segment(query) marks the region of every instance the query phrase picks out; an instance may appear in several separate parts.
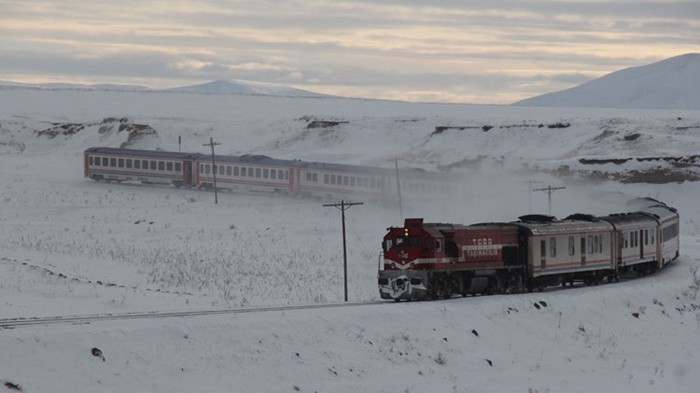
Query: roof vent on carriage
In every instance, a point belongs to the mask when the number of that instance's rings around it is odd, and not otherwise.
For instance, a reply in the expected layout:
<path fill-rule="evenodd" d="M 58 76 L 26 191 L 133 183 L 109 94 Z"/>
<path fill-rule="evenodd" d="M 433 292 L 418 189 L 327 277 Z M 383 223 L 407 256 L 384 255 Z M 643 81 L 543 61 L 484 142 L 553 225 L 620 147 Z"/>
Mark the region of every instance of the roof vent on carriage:
<path fill-rule="evenodd" d="M 594 222 L 598 221 L 598 218 L 593 215 L 589 214 L 576 213 L 571 215 L 570 215 L 565 218 L 567 220 L 574 220 L 583 221 Z"/>
<path fill-rule="evenodd" d="M 539 214 L 529 214 L 527 215 L 519 216 L 518 219 L 523 222 L 532 223 L 548 223 L 553 221 L 557 218 L 554 216 Z"/>

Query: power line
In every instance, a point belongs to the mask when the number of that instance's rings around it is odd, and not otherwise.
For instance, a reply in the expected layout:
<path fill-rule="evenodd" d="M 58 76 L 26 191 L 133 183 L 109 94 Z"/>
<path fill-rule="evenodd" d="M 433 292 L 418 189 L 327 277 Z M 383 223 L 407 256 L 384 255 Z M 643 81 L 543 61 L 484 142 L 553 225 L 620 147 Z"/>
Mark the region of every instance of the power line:
<path fill-rule="evenodd" d="M 556 187 L 548 186 L 545 188 L 533 189 L 533 191 L 540 191 L 547 192 L 548 196 L 548 211 L 550 215 L 552 211 L 551 205 L 552 197 L 552 193 L 557 190 L 565 189 L 567 187 Z"/>
<path fill-rule="evenodd" d="M 215 200 L 215 204 L 218 204 L 218 196 L 216 178 L 216 174 L 217 170 L 215 162 L 215 158 L 214 147 L 216 145 L 221 145 L 221 143 L 214 143 L 213 141 L 213 137 L 210 137 L 210 143 L 208 144 L 203 144 L 203 146 L 211 146 L 212 168 L 214 186 Z"/>
<path fill-rule="evenodd" d="M 343 246 L 343 257 L 344 279 L 344 299 L 346 303 L 348 300 L 348 295 L 347 272 L 347 256 L 346 237 L 345 214 L 346 210 L 353 206 L 360 205 L 364 204 L 361 202 L 347 202 L 342 199 L 340 203 L 328 204 L 323 204 L 324 207 L 335 207 L 341 211 L 342 232 Z"/>

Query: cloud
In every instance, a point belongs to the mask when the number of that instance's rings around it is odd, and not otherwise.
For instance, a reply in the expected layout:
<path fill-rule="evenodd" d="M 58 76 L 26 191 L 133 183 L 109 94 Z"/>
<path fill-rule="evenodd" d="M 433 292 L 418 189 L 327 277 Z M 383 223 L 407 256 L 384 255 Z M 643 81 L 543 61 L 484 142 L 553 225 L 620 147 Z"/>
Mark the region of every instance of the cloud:
<path fill-rule="evenodd" d="M 687 52 L 700 52 L 700 7 L 696 2 L 663 0 L 528 1 L 510 0 L 473 1 L 439 0 L 428 2 L 413 0 L 319 0 L 197 1 L 147 2 L 132 0 L 106 2 L 70 1 L 70 7 L 59 1 L 14 2 L 0 0 L 0 72 L 4 79 L 17 78 L 94 80 L 126 83 L 152 81 L 151 85 L 199 82 L 230 77 L 267 82 L 286 83 L 331 94 L 348 91 L 357 96 L 458 101 L 507 102 L 535 94 L 568 87 L 618 69 L 647 63 Z"/>

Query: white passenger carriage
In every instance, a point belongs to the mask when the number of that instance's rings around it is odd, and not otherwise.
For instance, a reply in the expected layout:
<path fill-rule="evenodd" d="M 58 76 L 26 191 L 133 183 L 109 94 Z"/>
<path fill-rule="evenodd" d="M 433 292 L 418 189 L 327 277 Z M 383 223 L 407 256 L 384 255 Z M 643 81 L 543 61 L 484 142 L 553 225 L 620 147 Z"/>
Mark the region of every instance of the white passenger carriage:
<path fill-rule="evenodd" d="M 613 239 L 613 257 L 616 261 L 620 273 L 625 273 L 634 271 L 641 272 L 648 271 L 650 268 L 655 270 L 655 264 L 657 260 L 657 233 L 658 225 L 657 220 L 644 213 L 634 212 L 635 213 L 615 214 L 599 218 L 610 223 L 616 229 L 617 235 Z"/>
<path fill-rule="evenodd" d="M 655 219 L 658 223 L 655 236 L 659 240 L 656 245 L 657 260 L 660 268 L 679 257 L 679 216 L 675 208 L 661 204 L 651 206 L 640 209 L 641 212 Z"/>
<path fill-rule="evenodd" d="M 104 148 L 88 148 L 84 154 L 84 164 L 85 176 L 94 180 L 114 181 L 118 182 L 127 181 L 136 181 L 149 184 L 165 184 L 179 186 L 190 184 L 192 175 L 192 160 L 199 154 L 128 149 Z"/>
<path fill-rule="evenodd" d="M 527 258 L 529 270 L 536 286 L 551 285 L 560 282 L 564 284 L 579 279 L 589 282 L 594 283 L 606 276 L 610 279 L 616 279 L 614 262 L 611 251 L 614 229 L 611 224 L 589 215 L 575 214 L 564 220 L 555 220 L 554 217 L 541 215 L 528 215 L 520 217 L 520 221 L 515 223 L 520 227 L 527 238 Z"/>
<path fill-rule="evenodd" d="M 279 160 L 260 155 L 244 156 L 215 156 L 213 162 L 211 156 L 200 155 L 195 162 L 196 173 L 195 184 L 200 188 L 213 190 L 215 177 L 217 189 L 240 191 L 282 193 L 286 194 L 293 193 L 294 185 L 294 179 L 291 175 L 291 166 L 295 162 L 290 160 Z"/>

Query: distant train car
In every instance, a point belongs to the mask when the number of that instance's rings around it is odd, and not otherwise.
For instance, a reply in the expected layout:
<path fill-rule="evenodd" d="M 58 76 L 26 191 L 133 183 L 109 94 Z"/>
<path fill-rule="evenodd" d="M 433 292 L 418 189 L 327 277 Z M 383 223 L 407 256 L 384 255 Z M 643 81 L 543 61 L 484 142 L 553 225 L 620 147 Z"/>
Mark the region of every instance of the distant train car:
<path fill-rule="evenodd" d="M 399 183 L 395 170 L 365 166 L 276 159 L 262 155 L 245 155 L 241 156 L 219 155 L 214 156 L 203 154 L 96 147 L 86 149 L 84 171 L 86 177 L 96 180 L 117 181 L 137 181 L 148 184 L 161 184 L 211 189 L 216 185 L 217 189 L 244 192 L 276 193 L 325 200 L 341 198 L 355 198 L 376 202 L 398 202 L 400 192 L 407 197 L 419 196 L 428 197 L 454 195 L 457 188 L 454 176 L 415 169 L 399 169 Z"/>
<path fill-rule="evenodd" d="M 177 186 L 192 186 L 194 183 L 192 167 L 199 154 L 128 149 L 121 149 L 96 147 L 87 149 L 84 154 L 84 176 L 95 180 L 114 181 L 118 182 L 127 181 L 137 181 L 148 184 L 165 184 Z"/>
<path fill-rule="evenodd" d="M 215 156 L 213 162 L 210 155 L 200 155 L 195 162 L 195 179 L 194 183 L 198 188 L 209 189 L 214 189 L 214 177 L 216 177 L 216 184 L 217 188 L 225 190 L 278 193 L 293 194 L 296 187 L 292 169 L 294 161 L 288 160 L 279 160 L 260 155 L 246 156 Z"/>

